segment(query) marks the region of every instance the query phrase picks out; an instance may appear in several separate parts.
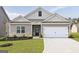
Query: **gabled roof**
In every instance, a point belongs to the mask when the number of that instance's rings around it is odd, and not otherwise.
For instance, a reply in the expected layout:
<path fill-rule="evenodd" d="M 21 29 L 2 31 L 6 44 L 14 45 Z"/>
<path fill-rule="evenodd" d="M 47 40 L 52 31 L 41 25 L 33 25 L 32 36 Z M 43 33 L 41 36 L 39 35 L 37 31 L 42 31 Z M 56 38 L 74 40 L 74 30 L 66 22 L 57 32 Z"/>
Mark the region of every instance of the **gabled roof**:
<path fill-rule="evenodd" d="M 60 14 L 54 13 L 56 14 L 52 15 L 42 22 L 61 22 L 59 23 L 64 22 L 70 22 L 70 21 L 62 16 L 58 15 Z"/>
<path fill-rule="evenodd" d="M 25 22 L 29 23 L 30 21 L 24 18 L 23 16 L 19 15 L 19 16 L 15 18 L 10 22 Z"/>
<path fill-rule="evenodd" d="M 37 22 L 50 23 L 54 22 L 55 24 L 55 22 L 58 23 L 69 23 L 71 21 L 67 19 L 62 16 L 61 16 L 58 14 L 57 13 L 53 14 L 47 11 L 40 7 L 38 8 L 27 15 L 23 17 L 22 15 L 21 17 L 21 15 L 12 20 L 11 22 L 19 22 L 17 23 L 22 22 Z M 45 15 L 40 17 L 36 15 L 38 14 L 37 13 L 38 11 L 42 11 L 44 14 L 42 15 Z"/>
<path fill-rule="evenodd" d="M 45 19 L 53 13 L 50 13 L 50 12 L 46 10 L 41 7 L 38 7 L 38 8 L 28 14 L 24 16 L 26 19 Z M 42 17 L 39 17 L 36 15 L 38 11 L 42 11 L 42 14 L 44 11 L 45 15 L 44 13 Z M 36 14 L 35 15 L 35 13 L 36 13 Z M 32 18 L 32 16 L 33 16 L 33 17 Z"/>

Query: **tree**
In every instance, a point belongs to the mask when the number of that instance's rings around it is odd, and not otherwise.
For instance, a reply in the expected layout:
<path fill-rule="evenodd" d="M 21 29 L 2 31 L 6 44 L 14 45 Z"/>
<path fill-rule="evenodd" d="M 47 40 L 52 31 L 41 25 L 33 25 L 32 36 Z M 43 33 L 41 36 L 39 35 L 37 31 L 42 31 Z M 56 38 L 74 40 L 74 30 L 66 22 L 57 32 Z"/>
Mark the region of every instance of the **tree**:
<path fill-rule="evenodd" d="M 73 18 L 72 22 L 75 23 L 77 23 L 78 18 Z"/>
<path fill-rule="evenodd" d="M 79 22 L 79 18 L 78 17 L 77 22 Z"/>
<path fill-rule="evenodd" d="M 69 17 L 67 18 L 71 20 L 71 17 Z"/>

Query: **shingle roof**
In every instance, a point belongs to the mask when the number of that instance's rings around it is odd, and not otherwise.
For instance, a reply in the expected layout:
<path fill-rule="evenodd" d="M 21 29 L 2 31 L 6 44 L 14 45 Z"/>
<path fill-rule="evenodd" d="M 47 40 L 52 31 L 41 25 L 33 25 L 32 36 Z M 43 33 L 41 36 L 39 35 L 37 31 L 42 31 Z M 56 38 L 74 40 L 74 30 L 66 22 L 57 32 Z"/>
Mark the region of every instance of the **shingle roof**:
<path fill-rule="evenodd" d="M 23 17 L 24 16 L 19 15 L 19 16 L 15 18 L 10 22 L 31 22 Z"/>
<path fill-rule="evenodd" d="M 23 17 L 22 15 L 21 17 L 21 15 L 12 20 L 11 22 L 41 22 L 45 23 L 43 22 L 48 23 L 52 23 L 53 22 L 60 23 L 64 22 L 62 23 L 69 23 L 70 21 L 62 16 L 61 16 L 58 14 L 57 13 L 53 14 L 47 11 L 42 8 L 37 8 L 36 10 Z M 47 15 L 48 13 L 47 17 L 45 14 L 45 17 L 43 19 L 39 17 L 33 17 L 32 19 L 28 19 L 28 15 L 29 16 L 39 10 L 42 10 L 46 12 Z M 34 18 L 34 19 L 33 20 L 33 18 Z"/>
<path fill-rule="evenodd" d="M 56 13 L 53 15 L 52 15 L 42 22 L 68 22 L 70 21 Z"/>

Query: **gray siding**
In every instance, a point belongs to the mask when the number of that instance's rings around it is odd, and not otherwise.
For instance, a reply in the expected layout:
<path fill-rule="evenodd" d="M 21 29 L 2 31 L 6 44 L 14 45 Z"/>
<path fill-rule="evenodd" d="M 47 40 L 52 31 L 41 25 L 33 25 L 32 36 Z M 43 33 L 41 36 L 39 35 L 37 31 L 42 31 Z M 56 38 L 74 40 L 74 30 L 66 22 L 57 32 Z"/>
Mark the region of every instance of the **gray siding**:
<path fill-rule="evenodd" d="M 8 21 L 9 20 L 5 12 L 1 6 L 0 9 L 0 36 L 5 36 L 6 34 L 6 24 Z"/>
<path fill-rule="evenodd" d="M 9 32 L 9 36 L 11 36 L 11 37 L 15 35 L 18 36 L 23 36 L 25 34 L 27 37 L 27 35 L 31 35 L 32 33 L 31 28 L 31 24 L 11 24 L 9 28 L 10 28 Z M 25 28 L 25 33 L 18 33 L 16 31 L 17 26 L 24 26 Z"/>

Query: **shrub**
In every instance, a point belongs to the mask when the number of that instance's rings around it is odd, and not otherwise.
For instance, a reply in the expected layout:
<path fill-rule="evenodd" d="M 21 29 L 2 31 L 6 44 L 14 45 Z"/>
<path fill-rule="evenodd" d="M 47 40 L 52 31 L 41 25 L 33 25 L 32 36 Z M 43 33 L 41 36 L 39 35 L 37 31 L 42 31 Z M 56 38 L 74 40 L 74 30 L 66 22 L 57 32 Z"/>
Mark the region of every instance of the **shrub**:
<path fill-rule="evenodd" d="M 5 37 L 3 38 L 1 38 L 0 41 L 4 41 L 8 38 Z"/>
<path fill-rule="evenodd" d="M 34 37 L 30 36 L 32 37 L 27 37 L 28 39 L 32 39 Z"/>
<path fill-rule="evenodd" d="M 6 44 L 1 44 L 0 47 L 6 47 L 14 45 L 11 43 L 4 43 Z"/>
<path fill-rule="evenodd" d="M 23 37 L 26 37 L 24 33 Z"/>
<path fill-rule="evenodd" d="M 40 34 L 40 38 L 43 38 L 43 36 L 44 35 Z"/>
<path fill-rule="evenodd" d="M 70 33 L 69 38 L 79 38 L 79 33 Z"/>
<path fill-rule="evenodd" d="M 73 37 L 70 33 L 69 38 L 73 38 Z"/>
<path fill-rule="evenodd" d="M 16 34 L 15 36 L 14 34 L 14 38 L 17 38 Z"/>

